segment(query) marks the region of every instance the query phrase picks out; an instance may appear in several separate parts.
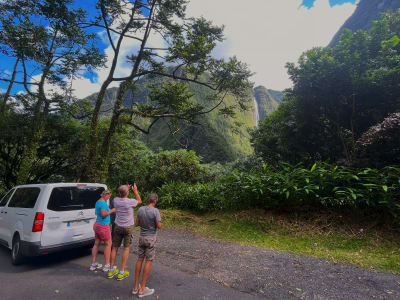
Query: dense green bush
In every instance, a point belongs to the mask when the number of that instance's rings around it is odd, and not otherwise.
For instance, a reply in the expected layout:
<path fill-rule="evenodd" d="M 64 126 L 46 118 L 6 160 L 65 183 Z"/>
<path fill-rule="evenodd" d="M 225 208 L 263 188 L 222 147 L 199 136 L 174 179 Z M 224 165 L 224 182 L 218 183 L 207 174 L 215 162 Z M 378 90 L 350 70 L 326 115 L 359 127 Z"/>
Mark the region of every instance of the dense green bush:
<path fill-rule="evenodd" d="M 132 139 L 120 143 L 118 151 L 115 152 L 111 160 L 108 177 L 107 184 L 112 187 L 133 182 L 135 181 L 140 191 L 154 191 L 159 187 L 166 183 L 177 181 L 193 183 L 203 178 L 205 171 L 200 164 L 200 158 L 196 155 L 194 151 L 179 150 L 163 151 L 156 153 L 147 148 L 143 142 Z"/>
<path fill-rule="evenodd" d="M 303 207 L 340 209 L 338 208 L 371 210 L 400 218 L 400 168 L 387 167 L 380 170 L 367 168 L 359 169 L 341 166 L 336 166 L 326 163 L 316 163 L 309 170 L 300 165 L 293 166 L 288 164 L 282 164 L 280 168 L 276 169 L 266 166 L 260 169 L 249 172 L 236 172 L 231 175 L 225 176 L 214 182 L 193 185 L 176 182 L 164 185 L 159 191 L 162 207 L 172 207 L 203 211 L 223 209 L 242 209 L 252 207 L 275 208 L 296 208 Z"/>
<path fill-rule="evenodd" d="M 151 188 L 155 188 L 161 186 L 165 183 L 173 181 L 178 181 L 194 183 L 203 172 L 202 168 L 200 164 L 200 159 L 194 151 L 189 151 L 181 149 L 180 150 L 164 151 L 157 153 L 154 157 L 153 165 L 150 171 L 149 178 L 148 178 Z"/>

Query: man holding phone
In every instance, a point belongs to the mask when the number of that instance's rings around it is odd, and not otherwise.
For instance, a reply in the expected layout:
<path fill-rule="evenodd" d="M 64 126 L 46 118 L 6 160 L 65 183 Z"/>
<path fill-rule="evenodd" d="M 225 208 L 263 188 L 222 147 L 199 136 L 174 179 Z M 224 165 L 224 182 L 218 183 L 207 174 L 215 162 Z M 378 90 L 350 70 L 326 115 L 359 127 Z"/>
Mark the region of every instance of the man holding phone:
<path fill-rule="evenodd" d="M 112 246 L 110 270 L 107 277 L 110 278 L 117 276 L 117 280 L 123 280 L 129 276 L 129 271 L 124 270 L 128 260 L 130 248 L 133 239 L 134 221 L 134 213 L 133 208 L 142 203 L 139 193 L 135 184 L 132 185 L 126 185 L 120 186 L 117 190 L 116 196 L 113 200 L 113 204 L 116 214 L 114 227 L 115 226 L 114 234 L 112 240 Z M 124 248 L 122 256 L 121 269 L 119 270 L 114 265 L 118 249 L 123 241 Z M 128 198 L 130 189 L 134 192 L 136 199 L 132 199 Z"/>

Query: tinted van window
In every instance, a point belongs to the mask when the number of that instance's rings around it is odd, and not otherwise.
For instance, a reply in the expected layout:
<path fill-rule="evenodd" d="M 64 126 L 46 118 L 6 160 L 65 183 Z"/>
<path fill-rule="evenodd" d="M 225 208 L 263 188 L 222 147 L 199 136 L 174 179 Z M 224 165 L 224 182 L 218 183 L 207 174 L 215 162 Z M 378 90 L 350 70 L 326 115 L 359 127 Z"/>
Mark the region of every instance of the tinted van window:
<path fill-rule="evenodd" d="M 29 187 L 25 188 L 18 188 L 13 195 L 7 207 L 28 208 L 33 208 L 35 205 L 38 197 L 40 193 L 40 188 L 36 187 Z"/>
<path fill-rule="evenodd" d="M 94 208 L 97 200 L 101 197 L 101 193 L 104 191 L 104 187 L 95 187 L 86 186 L 82 187 L 57 187 L 53 189 L 49 200 L 47 208 L 54 211 L 68 211 L 75 210 L 90 209 Z"/>

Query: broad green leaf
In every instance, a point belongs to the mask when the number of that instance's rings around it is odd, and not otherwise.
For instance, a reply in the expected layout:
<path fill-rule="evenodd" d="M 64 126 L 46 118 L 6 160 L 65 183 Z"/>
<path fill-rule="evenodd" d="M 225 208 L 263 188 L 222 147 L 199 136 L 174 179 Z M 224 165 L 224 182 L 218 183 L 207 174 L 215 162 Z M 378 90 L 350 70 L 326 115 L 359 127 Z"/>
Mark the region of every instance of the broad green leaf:
<path fill-rule="evenodd" d="M 317 163 L 316 163 L 312 166 L 311 171 L 312 172 L 316 169 Z"/>

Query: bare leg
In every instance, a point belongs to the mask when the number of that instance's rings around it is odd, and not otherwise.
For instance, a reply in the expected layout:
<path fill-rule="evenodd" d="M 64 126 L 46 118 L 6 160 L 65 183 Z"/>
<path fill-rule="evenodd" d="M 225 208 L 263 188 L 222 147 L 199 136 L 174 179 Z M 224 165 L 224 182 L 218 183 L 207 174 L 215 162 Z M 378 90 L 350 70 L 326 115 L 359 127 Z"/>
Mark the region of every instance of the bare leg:
<path fill-rule="evenodd" d="M 130 247 L 125 247 L 123 251 L 122 259 L 121 268 L 120 270 L 122 271 L 125 270 L 125 267 L 128 260 Z"/>
<path fill-rule="evenodd" d="M 99 247 L 100 241 L 99 239 L 95 239 L 95 241 L 94 245 L 92 249 L 92 264 L 96 262 L 97 255 Z"/>
<path fill-rule="evenodd" d="M 136 263 L 135 272 L 135 277 L 134 290 L 137 291 L 139 287 L 140 271 L 141 273 L 142 264 L 144 259 L 139 257 Z"/>
<path fill-rule="evenodd" d="M 146 260 L 143 270 L 141 286 L 139 293 L 142 294 L 146 286 L 146 282 L 148 278 L 152 264 L 152 261 L 150 261 Z"/>
<path fill-rule="evenodd" d="M 110 240 L 106 241 L 105 242 L 105 247 L 104 251 L 105 265 L 110 264 L 110 259 L 111 249 L 112 241 Z"/>
<path fill-rule="evenodd" d="M 111 259 L 110 268 L 112 269 L 114 267 L 116 255 L 117 255 L 118 247 L 112 247 L 111 255 Z"/>

